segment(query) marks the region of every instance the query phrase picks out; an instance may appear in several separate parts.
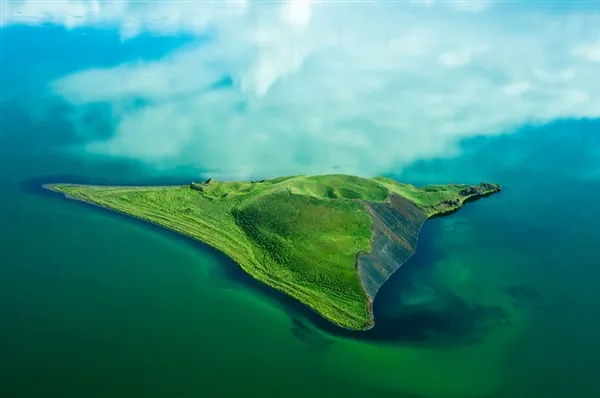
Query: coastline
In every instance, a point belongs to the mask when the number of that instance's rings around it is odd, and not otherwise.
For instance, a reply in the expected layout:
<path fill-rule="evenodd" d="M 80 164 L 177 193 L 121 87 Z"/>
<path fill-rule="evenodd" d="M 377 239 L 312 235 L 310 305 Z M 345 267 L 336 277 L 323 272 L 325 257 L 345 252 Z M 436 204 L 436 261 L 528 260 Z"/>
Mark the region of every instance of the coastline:
<path fill-rule="evenodd" d="M 68 183 L 63 183 L 59 182 L 55 183 L 40 184 L 42 188 L 56 192 L 63 193 L 55 189 L 54 186 L 61 185 L 74 185 L 83 187 L 102 188 L 147 188 L 149 189 L 166 188 L 184 186 L 188 184 L 182 184 L 160 185 L 106 185 L 90 184 Z"/>
<path fill-rule="evenodd" d="M 376 321 L 374 315 L 374 308 L 378 293 L 384 284 L 403 266 L 412 258 L 418 249 L 419 240 L 422 229 L 429 219 L 440 218 L 451 215 L 458 211 L 467 203 L 473 202 L 500 192 L 503 188 L 499 185 L 497 190 L 491 189 L 482 193 L 475 193 L 462 198 L 460 201 L 460 205 L 447 211 L 438 212 L 426 217 L 419 227 L 416 235 L 415 246 L 410 255 L 389 274 L 385 278 L 379 285 L 375 291 L 371 299 L 368 294 L 364 284 L 365 282 L 359 273 L 360 282 L 367 297 L 367 311 L 373 323 L 367 328 L 360 330 L 363 331 L 367 331 L 372 329 L 376 326 Z M 370 254 L 368 253 L 358 253 L 356 257 L 355 268 L 358 274 L 359 258 L 362 254 Z M 375 239 L 375 225 L 372 226 L 373 236 L 371 239 L 371 245 L 373 245 L 373 239 Z M 363 202 L 366 211 L 370 212 L 370 211 Z M 391 196 L 386 201 L 386 202 L 390 200 Z"/>
<path fill-rule="evenodd" d="M 63 199 L 75 201 L 87 205 L 91 205 L 97 208 L 115 215 L 135 220 L 144 224 L 153 226 L 159 229 L 187 239 L 192 241 L 196 244 L 207 247 L 223 256 L 235 264 L 237 269 L 262 288 L 264 288 L 266 293 L 276 293 L 292 303 L 295 310 L 300 308 L 308 310 L 320 320 L 339 329 L 353 334 L 363 332 L 372 329 L 374 324 L 368 328 L 358 329 L 349 328 L 339 324 L 334 321 L 329 319 L 315 309 L 284 291 L 266 282 L 255 277 L 246 271 L 243 267 L 227 254 L 205 242 L 200 240 L 193 236 L 180 231 L 132 214 L 113 209 L 103 205 L 72 196 L 53 187 L 57 185 L 73 185 L 91 187 L 109 187 L 113 188 L 126 187 L 140 187 L 138 186 L 110 186 L 86 184 L 52 183 L 41 184 L 42 188 L 61 196 Z M 321 329 L 326 329 L 321 322 L 317 322 L 315 318 L 310 319 Z M 178 186 L 177 185 L 163 186 L 148 186 L 148 188 L 158 188 Z M 281 301 L 282 297 L 278 297 L 278 301 Z"/>
<path fill-rule="evenodd" d="M 364 289 L 363 280 L 359 277 L 361 280 L 361 286 L 362 284 L 368 301 L 367 306 L 367 310 L 372 320 L 372 325 L 368 328 L 362 330 L 367 331 L 372 329 L 375 327 L 374 308 L 376 299 L 379 292 L 383 285 L 403 266 L 413 257 L 416 252 L 418 248 L 419 239 L 422 228 L 429 219 L 428 217 L 421 225 L 418 230 L 414 249 L 410 255 L 392 272 L 385 278 L 377 288 L 374 295 L 372 299 L 366 294 L 366 290 Z M 358 257 L 360 254 L 357 257 L 356 267 L 358 270 Z"/>
<path fill-rule="evenodd" d="M 305 309 L 316 317 L 308 317 L 314 325 L 333 334 L 356 338 L 359 335 L 367 335 L 369 331 L 374 331 L 377 325 L 374 308 L 378 293 L 383 285 L 409 260 L 413 257 L 417 250 L 421 231 L 427 220 L 452 214 L 461 208 L 464 204 L 499 192 L 502 189 L 487 191 L 483 194 L 477 193 L 462 198 L 459 206 L 449 211 L 436 213 L 427 217 L 420 225 L 416 235 L 415 246 L 410 255 L 381 282 L 371 298 L 365 289 L 362 278 L 359 276 L 366 298 L 366 311 L 371 321 L 368 327 L 358 328 L 351 328 L 341 325 L 325 316 L 315 309 L 293 296 L 273 285 L 248 273 L 241 265 L 225 253 L 205 242 L 184 232 L 132 214 L 114 209 L 95 202 L 75 197 L 55 188 L 58 185 L 73 185 L 89 187 L 114 188 L 142 187 L 152 189 L 182 186 L 186 184 L 160 185 L 109 185 L 58 183 L 41 184 L 42 188 L 62 196 L 65 199 L 91 205 L 117 215 L 136 220 L 192 241 L 197 244 L 207 247 L 223 256 L 232 262 L 240 272 L 252 280 L 255 284 L 260 285 L 261 290 L 271 296 L 270 292 L 277 293 L 277 301 L 285 301 L 284 305 L 289 304 L 301 313 L 306 314 Z M 355 268 L 358 274 L 358 259 L 360 255 L 366 253 L 356 253 Z M 363 336 L 370 340 L 368 336 Z M 338 333 L 342 331 L 347 333 Z"/>
<path fill-rule="evenodd" d="M 466 203 L 470 203 L 489 196 L 502 192 L 502 188 L 499 184 L 496 190 L 491 189 L 482 193 L 475 193 L 462 198 L 460 201 L 460 205 L 454 208 L 450 209 L 446 211 L 439 211 L 432 214 L 427 217 L 427 219 L 433 219 L 431 218 L 441 217 L 452 214 L 456 212 L 462 208 Z"/>

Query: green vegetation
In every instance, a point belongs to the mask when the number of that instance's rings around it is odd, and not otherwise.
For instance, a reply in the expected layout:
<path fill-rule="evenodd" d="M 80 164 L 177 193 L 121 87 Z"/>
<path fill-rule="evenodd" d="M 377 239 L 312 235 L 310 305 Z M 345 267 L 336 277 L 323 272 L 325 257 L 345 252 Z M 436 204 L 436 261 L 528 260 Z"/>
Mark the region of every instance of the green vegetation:
<path fill-rule="evenodd" d="M 71 197 L 131 215 L 171 229 L 204 242 L 228 255 L 253 277 L 301 301 L 331 321 L 346 328 L 361 330 L 371 327 L 373 323 L 367 296 L 356 271 L 356 260 L 359 253 L 370 253 L 373 221 L 364 205 L 365 201 L 380 202 L 387 201 L 391 192 L 401 195 L 418 205 L 428 216 L 460 207 L 466 198 L 487 192 L 482 186 L 453 185 L 418 188 L 383 178 L 370 179 L 341 175 L 297 176 L 252 182 L 222 182 L 210 180 L 183 186 L 155 187 L 114 187 L 56 184 L 47 187 Z"/>
<path fill-rule="evenodd" d="M 386 187 L 391 192 L 396 193 L 410 200 L 422 209 L 428 217 L 431 217 L 452 212 L 460 208 L 469 199 L 486 196 L 500 191 L 501 186 L 497 184 L 483 183 L 477 186 L 472 186 L 464 184 L 431 185 L 420 188 L 411 185 L 398 182 L 394 180 L 382 177 L 375 177 L 374 180 Z"/>

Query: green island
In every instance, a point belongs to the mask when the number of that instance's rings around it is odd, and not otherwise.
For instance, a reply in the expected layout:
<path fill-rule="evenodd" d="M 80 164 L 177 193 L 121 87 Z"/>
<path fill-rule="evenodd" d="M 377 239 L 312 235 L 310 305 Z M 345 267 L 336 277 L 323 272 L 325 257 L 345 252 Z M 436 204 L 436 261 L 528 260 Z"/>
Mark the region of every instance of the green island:
<path fill-rule="evenodd" d="M 456 211 L 466 202 L 501 191 L 500 185 L 487 183 L 476 185 L 453 184 L 418 187 L 381 177 L 369 178 L 335 174 L 312 176 L 293 176 L 249 182 L 208 181 L 180 186 L 102 186 L 67 184 L 48 184 L 45 188 L 65 194 L 67 198 L 80 200 L 133 216 L 181 233 L 205 243 L 228 255 L 246 272 L 256 279 L 297 299 L 337 325 L 354 330 L 366 330 L 374 325 L 372 303 L 379 288 L 415 251 L 420 229 L 426 219 Z"/>

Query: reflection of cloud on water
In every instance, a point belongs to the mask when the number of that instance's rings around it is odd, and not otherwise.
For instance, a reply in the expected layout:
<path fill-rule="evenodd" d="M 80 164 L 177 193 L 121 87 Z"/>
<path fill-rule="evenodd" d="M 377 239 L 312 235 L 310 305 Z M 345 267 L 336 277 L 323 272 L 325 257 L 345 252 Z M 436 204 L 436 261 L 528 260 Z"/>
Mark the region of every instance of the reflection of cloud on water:
<path fill-rule="evenodd" d="M 83 65 L 80 69 L 51 83 L 51 91 L 72 105 L 73 124 L 87 143 L 80 146 L 88 153 L 139 159 L 154 166 L 187 163 L 203 168 L 226 167 L 244 177 L 256 173 L 330 172 L 332 163 L 346 173 L 375 174 L 401 169 L 417 160 L 460 155 L 457 143 L 466 138 L 514 132 L 527 123 L 544 124 L 563 118 L 599 117 L 600 99 L 594 31 L 600 24 L 596 14 L 549 15 L 533 9 L 511 12 L 512 18 L 495 18 L 500 9 L 514 11 L 509 3 L 474 10 L 456 6 L 457 2 L 437 2 L 434 8 L 417 7 L 413 2 L 389 2 L 378 8 L 371 3 L 287 1 L 183 2 L 85 2 L 2 1 L 1 26 L 51 23 L 79 31 L 80 27 L 118 31 L 124 41 L 137 39 L 145 33 L 160 36 L 190 36 L 188 44 L 158 59 L 125 62 L 115 66 Z M 107 105 L 107 124 L 113 134 L 104 138 L 90 137 L 84 115 L 96 104 Z M 529 157 L 504 155 L 510 164 L 521 164 Z"/>

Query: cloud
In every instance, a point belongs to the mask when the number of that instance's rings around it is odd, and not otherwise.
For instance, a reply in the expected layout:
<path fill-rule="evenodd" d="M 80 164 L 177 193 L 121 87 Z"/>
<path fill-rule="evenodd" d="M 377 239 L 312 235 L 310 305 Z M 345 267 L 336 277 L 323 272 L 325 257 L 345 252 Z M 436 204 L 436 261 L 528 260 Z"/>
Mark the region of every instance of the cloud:
<path fill-rule="evenodd" d="M 451 2 L 451 4 L 455 9 L 469 12 L 476 13 L 481 12 L 488 9 L 491 4 L 491 0 L 456 0 Z"/>
<path fill-rule="evenodd" d="M 574 50 L 574 54 L 581 57 L 594 62 L 600 62 L 600 39 L 599 41 L 588 43 L 584 43 L 576 46 Z"/>
<path fill-rule="evenodd" d="M 50 23 L 64 26 L 71 29 L 86 26 L 105 28 L 119 28 L 124 39 L 134 37 L 143 32 L 150 32 L 158 34 L 196 34 L 203 33 L 208 26 L 217 20 L 225 21 L 235 17 L 246 9 L 246 0 L 196 1 L 182 1 L 178 2 L 162 1 L 106 0 L 3 0 L 2 5 L 2 17 L 0 21 L 0 26 L 15 24 L 37 25 L 43 23 Z"/>
<path fill-rule="evenodd" d="M 506 95 L 511 96 L 520 96 L 528 91 L 532 90 L 532 85 L 528 82 L 518 82 L 516 83 L 512 83 L 504 87 L 503 89 Z"/>
<path fill-rule="evenodd" d="M 159 3 L 115 2 L 66 2 L 55 9 L 34 10 L 37 3 L 25 2 L 23 8 L 42 22 L 120 28 L 125 39 L 141 33 L 210 35 L 211 40 L 188 45 L 157 61 L 128 63 L 113 68 L 87 69 L 61 78 L 50 85 L 52 91 L 73 105 L 74 112 L 84 112 L 91 104 L 108 103 L 115 135 L 105 141 L 87 142 L 86 151 L 138 158 L 153 164 L 196 164 L 200 167 L 226 169 L 237 175 L 329 172 L 334 165 L 338 171 L 368 175 L 397 170 L 419 159 L 456 155 L 459 141 L 472 136 L 501 134 L 517 130 L 525 124 L 544 124 L 560 118 L 591 118 L 600 117 L 600 77 L 593 47 L 593 35 L 600 23 L 600 14 L 548 14 L 534 10 L 505 13 L 498 4 L 488 13 L 483 5 L 453 8 L 433 2 L 427 8 L 399 2 L 338 2 L 294 0 L 279 2 L 163 2 Z M 3 24 L 22 23 L 22 13 Z M 219 85 L 225 79 L 233 84 Z"/>
<path fill-rule="evenodd" d="M 471 54 L 468 52 L 461 52 L 449 51 L 451 52 L 446 52 L 440 55 L 440 62 L 444 65 L 448 67 L 458 67 L 466 65 L 470 62 L 471 58 Z"/>
<path fill-rule="evenodd" d="M 299 29 L 306 29 L 310 23 L 311 13 L 311 3 L 307 0 L 290 0 L 284 2 L 284 4 L 281 8 L 281 14 L 284 21 L 290 25 L 295 27 Z"/>
<path fill-rule="evenodd" d="M 456 10 L 472 13 L 482 12 L 488 9 L 491 5 L 491 0 L 409 0 L 409 3 L 422 6 L 429 7 L 427 8 L 440 4 Z"/>

